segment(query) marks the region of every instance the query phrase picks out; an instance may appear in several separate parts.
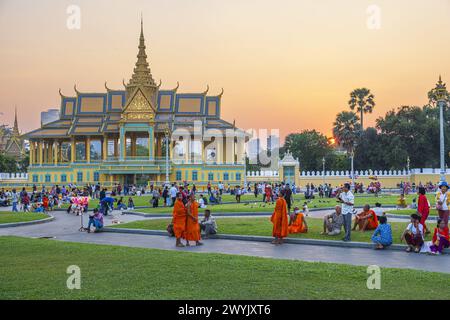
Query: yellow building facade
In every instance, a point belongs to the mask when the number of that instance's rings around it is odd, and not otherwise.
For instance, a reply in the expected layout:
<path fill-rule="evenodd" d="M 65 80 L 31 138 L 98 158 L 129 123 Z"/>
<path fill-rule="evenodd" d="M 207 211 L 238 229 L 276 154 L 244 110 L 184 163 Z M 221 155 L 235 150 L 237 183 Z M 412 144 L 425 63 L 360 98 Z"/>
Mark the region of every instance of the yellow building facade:
<path fill-rule="evenodd" d="M 30 165 L 28 171 L 28 184 L 66 184 L 73 183 L 79 185 L 98 183 L 105 185 L 121 184 L 140 184 L 189 181 L 200 186 L 221 181 L 232 184 L 242 184 L 245 177 L 245 142 L 248 138 L 244 131 L 237 128 L 233 124 L 221 119 L 221 102 L 223 91 L 217 95 L 208 95 L 209 89 L 199 93 L 178 93 L 179 84 L 173 89 L 161 89 L 161 81 L 157 85 L 152 76 L 147 59 L 142 21 L 137 59 L 131 79 L 124 86 L 123 90 L 110 89 L 105 82 L 106 93 L 83 93 L 74 87 L 76 95 L 67 97 L 61 93 L 60 118 L 24 135 L 30 145 Z"/>

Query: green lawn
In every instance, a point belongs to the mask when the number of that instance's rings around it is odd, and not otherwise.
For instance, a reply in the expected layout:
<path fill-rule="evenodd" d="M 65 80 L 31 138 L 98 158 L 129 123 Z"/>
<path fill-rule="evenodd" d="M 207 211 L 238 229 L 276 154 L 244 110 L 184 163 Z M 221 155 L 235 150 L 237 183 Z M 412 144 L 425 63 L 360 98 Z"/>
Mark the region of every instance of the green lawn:
<path fill-rule="evenodd" d="M 398 210 L 392 209 L 394 210 L 390 210 L 386 211 L 387 214 L 400 215 L 408 215 L 408 216 L 412 214 L 417 213 L 417 210 L 413 209 L 402 209 Z M 433 216 L 437 216 L 437 211 L 434 209 L 430 209 L 430 215 Z"/>
<path fill-rule="evenodd" d="M 26 212 L 28 213 L 20 212 L 0 212 L 0 224 L 11 223 L 21 222 L 25 222 L 44 219 L 49 217 L 48 216 L 48 215 L 40 213 L 34 213 Z"/>
<path fill-rule="evenodd" d="M 237 204 L 237 203 L 208 206 L 209 209 L 216 213 L 228 213 L 251 212 L 269 212 L 273 211 L 274 207 L 271 203 L 267 204 L 260 202 L 252 201 L 254 202 Z M 384 196 L 376 197 L 372 195 L 366 195 L 364 196 L 359 196 L 355 197 L 355 206 L 361 207 L 367 204 L 374 207 L 377 202 L 381 203 L 384 207 L 391 207 L 395 206 L 398 198 L 398 196 Z M 339 203 L 333 198 L 318 199 L 316 198 L 308 203 L 308 207 L 311 209 L 332 208 Z M 158 207 L 160 208 L 145 208 L 135 210 L 140 212 L 149 214 L 172 213 L 171 208 Z M 302 195 L 301 201 L 298 199 L 294 201 L 293 207 L 297 206 L 301 208 L 305 201 Z M 409 204 L 413 196 L 411 194 L 407 199 Z M 252 199 L 252 196 L 246 196 L 242 201 L 245 199 Z"/>
<path fill-rule="evenodd" d="M 272 224 L 267 216 L 263 218 L 216 218 L 220 234 L 225 234 L 247 235 L 268 236 L 272 236 Z M 289 237 L 294 238 L 303 238 L 341 241 L 343 234 L 336 236 L 325 236 L 320 234 L 323 230 L 323 220 L 315 218 L 307 218 L 308 228 L 308 233 L 304 234 L 290 234 Z M 117 228 L 144 229 L 153 230 L 166 230 L 167 226 L 170 222 L 170 219 L 153 219 L 149 220 L 142 220 L 113 226 Z M 394 243 L 400 243 L 400 237 L 409 222 L 399 222 L 391 223 Z M 352 234 L 352 241 L 365 242 L 369 242 L 373 231 L 368 231 L 364 232 L 354 231 Z M 431 235 L 427 235 L 425 240 L 431 240 Z"/>
<path fill-rule="evenodd" d="M 192 299 L 376 299 L 450 299 L 450 293 L 444 284 L 448 282 L 448 274 L 388 268 L 382 269 L 381 290 L 369 290 L 366 285 L 368 276 L 366 267 L 262 258 L 230 255 L 182 252 L 115 246 L 62 242 L 54 240 L 0 237 L 0 246 L 2 250 L 0 257 L 0 299 Z M 81 273 L 81 290 L 70 290 L 65 286 L 69 275 L 65 272 L 70 265 L 79 266 Z M 411 295 L 411 292 L 420 292 L 420 295 Z"/>

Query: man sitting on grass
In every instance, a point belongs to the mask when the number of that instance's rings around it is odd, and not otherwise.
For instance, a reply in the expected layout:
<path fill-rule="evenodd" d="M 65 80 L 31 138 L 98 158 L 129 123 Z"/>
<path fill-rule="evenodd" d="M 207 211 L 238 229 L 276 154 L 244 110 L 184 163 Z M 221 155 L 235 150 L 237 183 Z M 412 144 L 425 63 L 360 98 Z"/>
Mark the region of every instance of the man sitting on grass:
<path fill-rule="evenodd" d="M 323 228 L 323 232 L 320 234 L 325 235 L 333 236 L 338 235 L 342 232 L 341 231 L 342 227 L 344 223 L 344 219 L 341 213 L 342 207 L 336 204 L 335 208 L 335 212 L 324 217 Z"/>
<path fill-rule="evenodd" d="M 298 207 L 294 207 L 294 217 L 293 221 L 290 226 L 289 224 L 288 231 L 290 234 L 299 233 L 307 233 L 308 231 L 308 227 L 304 214 L 300 211 Z"/>
<path fill-rule="evenodd" d="M 355 220 L 354 225 L 352 230 L 355 231 L 357 226 L 359 227 L 359 231 L 365 232 L 367 230 L 375 230 L 378 226 L 378 219 L 376 213 L 372 210 L 371 210 L 369 205 L 367 204 L 363 207 L 363 211 L 355 216 Z"/>
<path fill-rule="evenodd" d="M 94 225 L 95 229 L 94 233 L 95 232 L 99 232 L 103 227 L 103 215 L 96 207 L 93 211 L 93 215 L 90 215 L 89 217 L 89 221 L 87 229 L 87 232 L 90 233 L 91 229 L 91 225 Z"/>
<path fill-rule="evenodd" d="M 380 216 L 379 221 L 379 225 L 375 231 L 371 238 L 372 241 L 375 245 L 375 249 L 383 249 L 386 247 L 391 245 L 393 241 L 392 238 L 392 232 L 391 227 L 387 222 L 387 217 L 385 216 Z"/>
<path fill-rule="evenodd" d="M 204 218 L 201 220 L 200 225 L 201 230 L 204 231 L 204 237 L 202 238 L 206 239 L 211 235 L 213 235 L 217 233 L 217 225 L 215 219 L 212 217 L 211 212 L 208 208 L 204 212 Z"/>

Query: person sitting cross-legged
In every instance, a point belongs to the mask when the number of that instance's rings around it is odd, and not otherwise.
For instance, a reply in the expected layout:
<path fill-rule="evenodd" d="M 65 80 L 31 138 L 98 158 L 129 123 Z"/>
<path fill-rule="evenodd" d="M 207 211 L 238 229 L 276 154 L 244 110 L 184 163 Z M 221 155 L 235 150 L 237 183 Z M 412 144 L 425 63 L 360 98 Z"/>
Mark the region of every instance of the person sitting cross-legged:
<path fill-rule="evenodd" d="M 391 227 L 387 222 L 387 217 L 382 215 L 379 219 L 379 224 L 372 236 L 371 239 L 374 244 L 376 249 L 383 249 L 386 247 L 391 245 L 393 241 L 392 238 L 392 231 Z"/>
<path fill-rule="evenodd" d="M 291 225 L 289 225 L 288 230 L 289 233 L 307 233 L 308 231 L 308 227 L 304 214 L 300 211 L 298 207 L 294 208 L 294 213 L 295 217 Z"/>
<path fill-rule="evenodd" d="M 354 225 L 352 231 L 356 230 L 357 225 L 359 227 L 359 231 L 374 230 L 378 227 L 378 219 L 376 213 L 372 210 L 371 210 L 369 205 L 367 204 L 363 207 L 363 211 L 355 216 L 355 218 Z"/>
<path fill-rule="evenodd" d="M 341 206 L 337 205 L 335 206 L 335 210 L 336 211 L 331 214 L 324 216 L 323 226 L 323 230 L 322 235 L 327 235 L 332 236 L 339 235 L 341 232 L 342 227 L 344 223 L 344 218 L 342 214 L 341 215 L 342 210 Z"/>
<path fill-rule="evenodd" d="M 103 215 L 96 207 L 93 211 L 93 215 L 90 215 L 89 217 L 89 221 L 87 229 L 87 231 L 89 234 L 91 230 L 91 226 L 94 225 L 95 229 L 95 232 L 99 232 L 103 227 Z"/>
<path fill-rule="evenodd" d="M 206 239 L 211 235 L 213 235 L 217 233 L 217 226 L 216 222 L 209 209 L 204 210 L 204 217 L 200 222 L 200 227 L 203 232 L 204 232 L 204 237 L 202 238 Z"/>

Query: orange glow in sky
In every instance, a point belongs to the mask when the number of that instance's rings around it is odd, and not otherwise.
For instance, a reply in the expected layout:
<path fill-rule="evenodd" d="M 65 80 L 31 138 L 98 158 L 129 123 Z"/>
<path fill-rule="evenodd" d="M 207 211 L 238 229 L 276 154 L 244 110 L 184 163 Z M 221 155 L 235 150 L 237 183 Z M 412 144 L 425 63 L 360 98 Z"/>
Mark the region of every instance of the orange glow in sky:
<path fill-rule="evenodd" d="M 15 105 L 18 109 L 20 130 L 24 132 L 40 127 L 40 111 L 60 106 L 59 87 L 65 95 L 74 95 L 73 85 L 83 92 L 104 92 L 104 81 L 112 88 L 122 89 L 122 80 L 130 77 L 136 60 L 140 14 L 143 13 L 148 56 L 155 80 L 162 79 L 162 89 L 174 88 L 180 82 L 179 92 L 203 92 L 208 84 L 211 88 L 208 94 L 218 94 L 223 86 L 225 92 L 222 101 L 222 117 L 244 129 L 255 128 L 279 129 L 282 136 L 305 129 L 316 129 L 330 136 L 335 115 L 346 108 L 350 92 L 357 87 L 369 87 L 375 96 L 376 105 L 374 113 L 366 116 L 365 125 L 373 125 L 376 118 L 401 105 L 424 105 L 427 101 L 427 93 L 435 84 L 440 73 L 445 81 L 450 81 L 450 0 L 341 0 L 157 0 L 76 0 L 57 0 L 23 1 L 0 0 L 0 112 L 0 122 L 12 125 Z M 72 31 L 67 28 L 67 6 L 77 4 L 81 11 L 81 29 Z M 380 9 L 379 29 L 367 26 L 371 16 L 366 10 L 371 4 Z"/>

